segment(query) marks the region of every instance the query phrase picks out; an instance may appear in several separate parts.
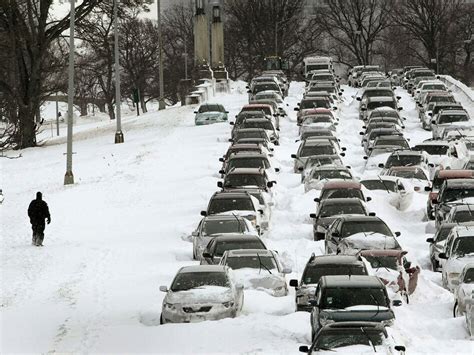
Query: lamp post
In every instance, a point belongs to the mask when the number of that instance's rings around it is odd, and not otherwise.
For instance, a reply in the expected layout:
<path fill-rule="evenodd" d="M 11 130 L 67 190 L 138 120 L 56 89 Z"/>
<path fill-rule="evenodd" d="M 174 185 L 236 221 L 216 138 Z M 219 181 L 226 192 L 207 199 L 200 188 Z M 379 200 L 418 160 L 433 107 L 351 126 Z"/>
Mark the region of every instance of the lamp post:
<path fill-rule="evenodd" d="M 161 18 L 161 0 L 157 0 L 157 13 L 159 44 L 159 110 L 165 109 L 166 107 L 164 99 L 164 93 L 163 70 L 163 43 L 162 39 Z"/>
<path fill-rule="evenodd" d="M 114 0 L 114 6 L 113 10 L 114 16 L 114 53 L 115 81 L 115 92 L 116 114 L 116 126 L 115 143 L 124 143 L 124 136 L 122 131 L 121 122 L 121 104 L 120 81 L 120 74 L 119 51 L 119 45 L 118 22 L 118 5 L 120 0 Z"/>
<path fill-rule="evenodd" d="M 73 109 L 74 87 L 74 36 L 75 10 L 75 0 L 70 0 L 70 32 L 69 41 L 70 51 L 69 55 L 68 76 L 68 107 L 67 130 L 67 152 L 66 171 L 64 179 L 64 185 L 74 184 L 74 176 L 72 170 L 72 150 L 73 128 Z"/>

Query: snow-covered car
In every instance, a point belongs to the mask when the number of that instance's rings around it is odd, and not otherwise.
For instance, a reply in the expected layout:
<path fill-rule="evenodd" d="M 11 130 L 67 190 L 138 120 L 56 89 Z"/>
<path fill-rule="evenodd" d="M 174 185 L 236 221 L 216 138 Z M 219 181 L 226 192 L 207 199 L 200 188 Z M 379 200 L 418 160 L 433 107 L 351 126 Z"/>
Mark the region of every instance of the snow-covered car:
<path fill-rule="evenodd" d="M 221 265 L 226 265 L 232 269 L 236 280 L 243 285 L 245 289 L 263 290 L 265 292 L 276 297 L 287 296 L 288 290 L 285 275 L 291 273 L 291 268 L 287 268 L 283 267 L 276 252 L 270 250 L 252 249 L 239 249 L 237 250 L 229 250 L 224 253 L 220 262 Z"/>
<path fill-rule="evenodd" d="M 232 133 L 236 133 L 241 130 L 250 129 L 261 129 L 265 131 L 270 139 L 270 142 L 276 145 L 279 145 L 279 138 L 278 129 L 270 119 L 264 118 L 246 118 L 240 125 L 236 126 Z M 237 139 L 234 134 L 232 138 Z"/>
<path fill-rule="evenodd" d="M 195 231 L 193 231 L 191 235 L 193 243 L 193 259 L 199 260 L 205 247 L 214 236 L 230 233 L 237 233 L 258 235 L 257 231 L 251 223 L 246 219 L 240 216 L 234 215 L 218 215 L 211 215 L 203 218 L 199 223 Z"/>
<path fill-rule="evenodd" d="M 362 184 L 356 180 L 340 180 L 337 179 L 326 182 L 322 188 L 319 196 L 313 200 L 318 203 L 326 199 L 341 198 L 355 198 L 359 199 L 364 202 L 368 202 L 371 201 L 371 197 L 366 197 L 363 188 Z"/>
<path fill-rule="evenodd" d="M 399 178 L 390 176 L 383 175 L 363 179 L 360 182 L 366 189 L 371 191 L 372 194 L 378 194 L 373 197 L 379 197 L 384 199 L 388 198 L 389 203 L 400 211 L 406 210 L 413 200 L 413 189 L 410 189 L 411 185 Z"/>
<path fill-rule="evenodd" d="M 474 222 L 474 204 L 468 203 L 464 204 L 453 206 L 447 214 L 444 221 L 447 223 L 458 223 Z"/>
<path fill-rule="evenodd" d="M 447 238 L 444 250 L 444 252 L 438 255 L 438 259 L 443 259 L 442 268 L 442 280 L 443 286 L 453 292 L 459 283 L 459 277 L 465 265 L 470 263 L 474 263 L 474 227 L 470 226 L 459 226 L 453 227 Z"/>
<path fill-rule="evenodd" d="M 418 278 L 421 268 L 417 265 L 413 266 L 411 262 L 406 259 L 407 251 L 383 249 L 375 250 L 363 250 L 358 254 L 367 261 L 369 273 L 378 277 L 383 281 L 386 286 L 391 299 L 403 299 L 409 304 L 409 297 L 415 290 L 417 286 Z"/>
<path fill-rule="evenodd" d="M 442 135 L 442 131 L 448 127 L 452 126 L 456 129 L 468 129 L 473 127 L 472 123 L 467 112 L 463 110 L 442 110 L 432 119 L 431 123 L 432 135 L 434 139 L 440 138 Z"/>
<path fill-rule="evenodd" d="M 272 188 L 276 181 L 270 179 L 265 169 L 261 168 L 233 168 L 225 174 L 224 181 L 220 181 L 217 183 L 217 187 L 224 188 L 230 192 L 231 192 L 231 189 L 254 188 L 263 189 L 261 190 L 268 191 Z"/>
<path fill-rule="evenodd" d="M 390 127 L 385 127 L 375 128 L 368 130 L 364 133 L 365 132 L 360 132 L 360 134 L 363 134 L 362 141 L 362 146 L 364 147 L 364 151 L 367 153 L 369 152 L 369 148 L 373 148 L 375 141 L 378 137 L 389 136 L 398 136 L 403 137 L 403 132 L 402 132 L 394 126 Z"/>
<path fill-rule="evenodd" d="M 454 284 L 457 284 L 457 287 L 454 293 L 455 299 L 455 303 L 453 309 L 453 316 L 456 317 L 466 314 L 467 305 L 466 301 L 471 300 L 474 294 L 474 263 L 470 263 L 465 265 L 459 277 L 458 281 L 454 281 Z"/>
<path fill-rule="evenodd" d="M 321 255 L 317 256 L 313 253 L 307 263 L 301 277 L 300 282 L 296 279 L 291 279 L 289 285 L 295 288 L 295 293 L 296 311 L 305 311 L 310 312 L 312 309 L 311 301 L 315 301 L 315 291 L 319 281 L 322 276 L 335 275 L 369 275 L 366 266 L 359 256 L 350 255 L 352 256 L 342 255 Z"/>
<path fill-rule="evenodd" d="M 215 265 L 219 264 L 224 252 L 228 250 L 241 249 L 257 249 L 266 250 L 266 247 L 262 240 L 257 236 L 244 234 L 226 234 L 222 235 L 215 235 L 209 242 L 203 251 L 202 256 L 200 261 L 201 265 Z"/>
<path fill-rule="evenodd" d="M 300 135 L 300 139 L 296 141 L 302 141 L 315 137 L 315 138 L 319 136 L 334 136 L 334 132 L 333 130 L 319 127 L 307 127 L 304 132 Z"/>
<path fill-rule="evenodd" d="M 229 159 L 231 155 L 240 152 L 253 152 L 257 154 L 265 154 L 269 157 L 271 157 L 272 156 L 271 151 L 266 148 L 263 144 L 255 143 L 247 143 L 243 144 L 232 144 L 228 149 L 226 153 L 223 157 L 219 158 L 219 161 L 225 164 L 225 162 Z M 225 165 L 223 165 L 222 169 L 225 169 Z"/>
<path fill-rule="evenodd" d="M 261 168 L 266 170 L 267 174 L 274 175 L 279 169 L 272 168 L 268 155 L 264 153 L 252 152 L 245 152 L 238 152 L 231 155 L 225 163 L 223 168 L 219 172 L 222 177 L 227 173 L 234 168 Z"/>
<path fill-rule="evenodd" d="M 441 271 L 441 264 L 439 257 L 438 258 L 439 253 L 443 252 L 445 246 L 446 240 L 453 227 L 460 225 L 456 223 L 441 223 L 436 230 L 434 236 L 426 239 L 427 242 L 430 243 L 429 249 L 430 259 L 432 266 L 433 271 Z"/>
<path fill-rule="evenodd" d="M 435 215 L 436 225 L 440 225 L 444 221 L 446 216 L 454 205 L 469 203 L 474 203 L 474 179 L 467 178 L 460 178 L 458 179 L 453 179 L 445 180 L 440 189 L 436 200 L 431 201 L 433 202 L 435 208 L 434 215 Z"/>
<path fill-rule="evenodd" d="M 206 125 L 220 122 L 224 122 L 228 120 L 228 113 L 222 105 L 218 104 L 207 103 L 201 105 L 198 110 L 194 112 L 195 114 L 195 125 Z"/>
<path fill-rule="evenodd" d="M 303 182 L 306 177 L 314 167 L 318 166 L 333 165 L 338 165 L 343 166 L 343 163 L 339 155 L 333 154 L 326 155 L 319 155 L 311 156 L 307 157 L 306 161 L 304 166 L 299 168 L 299 170 L 301 173 L 301 182 Z"/>
<path fill-rule="evenodd" d="M 430 140 L 431 141 L 426 141 L 418 144 L 410 148 L 415 151 L 421 151 L 425 152 L 428 156 L 428 160 L 436 166 L 443 164 L 446 160 L 448 156 L 448 151 L 450 147 L 450 143 L 446 141 Z"/>
<path fill-rule="evenodd" d="M 387 159 L 385 163 L 380 163 L 378 168 L 389 169 L 395 167 L 408 166 L 412 167 L 414 166 L 418 166 L 424 169 L 425 171 L 429 171 L 435 165 L 429 163 L 427 154 L 422 151 L 404 150 L 398 150 L 391 153 Z"/>
<path fill-rule="evenodd" d="M 320 139 L 319 137 L 305 140 L 301 142 L 296 154 L 292 154 L 291 156 L 294 160 L 294 172 L 297 173 L 299 172 L 299 168 L 304 166 L 308 157 L 318 155 L 334 155 L 339 154 L 339 150 L 337 147 L 337 143 L 331 140 L 327 139 Z M 340 154 L 343 155 L 344 153 Z"/>
<path fill-rule="evenodd" d="M 393 237 L 394 234 L 383 220 L 376 216 L 346 215 L 338 218 L 329 226 L 325 236 L 325 254 L 331 254 L 336 253 L 339 245 L 343 240 L 353 235 L 359 236 L 360 235 L 364 236 L 367 235 L 371 237 L 375 235 L 383 235 Z M 400 232 L 395 232 L 396 237 L 400 235 Z M 370 247 L 360 249 L 374 249 L 374 247 Z"/>
<path fill-rule="evenodd" d="M 336 219 L 342 215 L 368 215 L 368 210 L 360 198 L 331 198 L 329 199 L 325 199 L 318 203 L 316 213 L 311 213 L 309 217 L 313 219 L 313 232 L 314 240 L 323 240 L 328 226 Z"/>
<path fill-rule="evenodd" d="M 388 176 L 398 177 L 401 181 L 402 179 L 413 186 L 413 190 L 417 192 L 421 192 L 426 191 L 431 187 L 431 182 L 429 178 L 429 172 L 421 167 L 415 166 L 395 166 L 386 170 L 385 174 Z"/>
<path fill-rule="evenodd" d="M 370 114 L 372 110 L 382 107 L 389 107 L 398 110 L 402 110 L 402 108 L 398 107 L 398 103 L 396 98 L 392 96 L 376 96 L 368 98 L 366 106 L 361 105 L 360 112 L 360 119 L 365 120 Z M 376 89 L 380 90 L 379 88 Z"/>
<path fill-rule="evenodd" d="M 379 233 L 358 233 L 345 238 L 338 244 L 336 252 L 337 254 L 352 255 L 356 254 L 362 250 L 400 250 L 402 249 L 396 238 L 396 237 L 383 234 Z"/>
<path fill-rule="evenodd" d="M 244 300 L 243 286 L 236 283 L 231 275 L 229 268 L 220 265 L 204 266 L 187 266 L 179 269 L 169 288 L 166 286 L 160 286 L 160 291 L 165 292 L 160 319 L 160 324 L 173 323 L 184 323 L 208 320 L 215 320 L 238 316 L 242 308 Z"/>
<path fill-rule="evenodd" d="M 337 107 L 333 106 L 329 98 L 325 97 L 313 97 L 309 98 L 305 98 L 297 105 L 300 107 L 295 107 L 293 110 L 298 111 L 297 116 L 297 124 L 301 123 L 304 116 L 306 114 L 317 108 L 330 109 L 330 108 L 337 109 Z"/>
<path fill-rule="evenodd" d="M 404 355 L 406 348 L 400 340 L 400 336 L 394 334 L 394 330 L 378 322 L 372 322 L 366 321 L 362 322 L 354 321 L 345 322 L 329 323 L 322 327 L 315 336 L 314 340 L 311 346 L 304 345 L 299 347 L 299 351 L 310 355 L 317 354 L 329 354 L 336 353 L 353 354 L 378 353 L 383 354 Z"/>
<path fill-rule="evenodd" d="M 353 176 L 350 170 L 346 167 L 338 165 L 324 165 L 326 166 L 314 167 L 306 177 L 304 181 L 304 188 L 305 192 L 315 189 L 320 190 L 324 185 L 324 184 L 331 180 L 353 180 Z"/>
<path fill-rule="evenodd" d="M 365 275 L 339 275 L 335 276 L 324 276 L 320 278 L 316 292 L 310 319 L 312 329 L 311 333 L 313 342 L 320 328 L 328 324 L 336 322 L 357 321 L 373 321 L 388 325 L 392 325 L 395 318 L 394 312 L 391 308 L 391 303 L 384 284 L 378 277 Z"/>
<path fill-rule="evenodd" d="M 305 116 L 299 128 L 299 135 L 303 134 L 307 129 L 312 129 L 316 127 L 324 129 L 328 129 L 332 131 L 336 131 L 336 127 L 339 123 L 330 116 L 320 115 L 312 115 L 310 116 Z"/>
<path fill-rule="evenodd" d="M 260 205 L 258 200 L 247 192 L 242 192 L 223 191 L 214 193 L 210 200 L 206 211 L 201 211 L 201 215 L 205 217 L 205 216 L 217 214 L 225 214 L 241 216 L 249 220 L 259 233 L 262 225 L 261 216 L 264 212 L 260 209 Z"/>
<path fill-rule="evenodd" d="M 243 143 L 242 139 L 257 138 L 264 139 L 267 143 L 271 143 L 271 139 L 268 133 L 265 129 L 259 128 L 239 128 L 234 131 L 232 131 L 232 137 L 229 141 L 233 143 Z"/>

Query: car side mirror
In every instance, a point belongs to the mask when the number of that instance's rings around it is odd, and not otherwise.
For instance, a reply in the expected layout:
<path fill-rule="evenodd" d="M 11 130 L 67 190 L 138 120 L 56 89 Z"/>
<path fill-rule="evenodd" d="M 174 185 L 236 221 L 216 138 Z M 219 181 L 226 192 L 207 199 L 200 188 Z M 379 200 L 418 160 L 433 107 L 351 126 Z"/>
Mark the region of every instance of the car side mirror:
<path fill-rule="evenodd" d="M 317 301 L 315 300 L 310 300 L 309 302 L 311 306 L 316 307 L 318 307 L 319 306 Z"/>
<path fill-rule="evenodd" d="M 434 113 L 430 112 L 429 111 L 428 116 L 432 117 L 434 115 L 432 114 Z"/>
<path fill-rule="evenodd" d="M 425 193 L 426 192 L 432 191 L 432 188 L 429 186 L 425 186 L 424 189 Z"/>
<path fill-rule="evenodd" d="M 434 166 L 436 165 L 432 163 L 428 163 L 428 166 L 432 168 L 436 167 Z"/>
<path fill-rule="evenodd" d="M 401 96 L 396 96 L 397 100 L 400 100 L 401 98 Z"/>
<path fill-rule="evenodd" d="M 430 202 L 433 204 L 439 204 L 439 201 L 436 199 L 435 199 Z"/>
<path fill-rule="evenodd" d="M 217 185 L 219 188 L 223 188 L 223 182 L 222 181 L 218 181 L 217 184 Z"/>
<path fill-rule="evenodd" d="M 223 157 L 219 158 L 220 163 L 221 162 L 224 162 L 225 161 Z"/>
<path fill-rule="evenodd" d="M 402 301 L 400 300 L 393 300 L 392 303 L 393 306 L 397 307 L 402 305 Z"/>
<path fill-rule="evenodd" d="M 261 209 L 259 209 L 258 211 L 262 216 L 264 213 L 265 212 Z"/>
<path fill-rule="evenodd" d="M 364 132 L 360 131 L 362 132 L 358 132 L 360 133 L 358 134 L 363 136 L 364 134 Z"/>
<path fill-rule="evenodd" d="M 275 172 L 280 172 L 280 168 L 274 168 Z"/>
<path fill-rule="evenodd" d="M 340 153 L 340 156 L 345 157 L 345 153 Z"/>
<path fill-rule="evenodd" d="M 434 243 L 434 238 L 428 238 L 427 237 L 426 242 L 433 244 L 431 243 Z"/>
<path fill-rule="evenodd" d="M 159 286 L 159 290 L 162 292 L 168 292 L 168 290 L 167 286 Z"/>
<path fill-rule="evenodd" d="M 320 203 L 321 199 L 319 197 L 315 197 L 317 198 L 314 198 L 314 202 L 319 203 Z"/>
<path fill-rule="evenodd" d="M 376 216 L 376 213 L 375 212 L 371 212 L 370 211 L 369 216 Z"/>
<path fill-rule="evenodd" d="M 394 345 L 394 349 L 399 352 L 405 352 L 406 350 L 405 346 L 400 345 L 396 345 L 395 347 Z"/>
<path fill-rule="evenodd" d="M 297 106 L 296 108 L 295 106 L 294 111 L 299 111 L 300 110 Z"/>
<path fill-rule="evenodd" d="M 299 352 L 305 353 L 309 353 L 309 347 L 305 345 L 301 345 L 303 346 L 299 346 Z"/>
<path fill-rule="evenodd" d="M 197 111 L 192 112 L 195 114 L 196 114 L 199 112 Z"/>
<path fill-rule="evenodd" d="M 219 169 L 219 174 L 225 174 L 225 172 L 222 168 L 220 171 Z"/>
<path fill-rule="evenodd" d="M 447 253 L 442 252 L 444 253 L 439 253 L 438 256 L 439 259 L 448 259 L 448 258 L 446 254 Z"/>
<path fill-rule="evenodd" d="M 368 110 L 364 107 L 363 107 L 359 110 L 364 111 Z"/>
<path fill-rule="evenodd" d="M 298 167 L 298 171 L 303 172 L 304 170 L 304 168 L 302 167 Z"/>
<path fill-rule="evenodd" d="M 203 252 L 202 255 L 204 258 L 212 258 L 212 255 L 208 252 Z"/>
<path fill-rule="evenodd" d="M 296 154 L 291 154 L 291 158 L 297 159 L 295 158 L 297 158 Z"/>
<path fill-rule="evenodd" d="M 332 106 L 333 110 L 337 110 L 338 109 L 337 106 L 333 106 L 333 108 Z"/>
<path fill-rule="evenodd" d="M 356 97 L 357 102 L 358 101 L 361 101 L 361 97 Z"/>
<path fill-rule="evenodd" d="M 201 210 L 200 215 L 205 217 L 206 215 L 207 217 L 207 212 L 206 211 L 202 211 Z"/>
<path fill-rule="evenodd" d="M 230 112 L 228 111 L 224 111 L 224 113 L 228 114 Z"/>
<path fill-rule="evenodd" d="M 365 160 L 368 160 L 368 156 L 363 156 L 364 161 Z"/>
<path fill-rule="evenodd" d="M 347 150 L 346 147 L 342 147 L 341 149 L 342 151 L 346 151 Z"/>
<path fill-rule="evenodd" d="M 233 121 L 229 122 L 229 125 L 234 126 L 235 124 L 235 122 L 231 122 Z"/>
<path fill-rule="evenodd" d="M 384 164 L 383 163 L 379 163 L 378 166 L 380 168 L 384 168 Z"/>
<path fill-rule="evenodd" d="M 315 213 L 311 213 L 310 216 L 310 218 L 316 219 L 317 217 Z"/>
<path fill-rule="evenodd" d="M 247 93 L 251 93 L 250 89 L 249 91 L 248 89 Z"/>
<path fill-rule="evenodd" d="M 292 287 L 296 287 L 294 288 L 298 287 L 298 280 L 294 279 L 291 279 L 289 282 L 289 286 Z"/>
<path fill-rule="evenodd" d="M 196 237 L 200 234 L 196 231 L 193 231 L 191 234 L 191 236 Z"/>
<path fill-rule="evenodd" d="M 373 199 L 371 197 L 366 197 L 366 202 L 369 202 Z"/>
<path fill-rule="evenodd" d="M 401 234 L 402 233 L 398 231 L 394 233 L 396 237 L 399 237 Z"/>
<path fill-rule="evenodd" d="M 397 110 L 399 111 L 403 110 L 403 107 L 398 107 Z"/>

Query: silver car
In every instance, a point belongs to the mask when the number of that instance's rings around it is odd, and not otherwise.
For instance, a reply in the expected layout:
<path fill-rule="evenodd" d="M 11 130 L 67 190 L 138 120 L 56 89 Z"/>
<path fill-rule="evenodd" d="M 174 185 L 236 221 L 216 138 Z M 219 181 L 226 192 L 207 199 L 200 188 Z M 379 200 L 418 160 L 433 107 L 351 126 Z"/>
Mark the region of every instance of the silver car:
<path fill-rule="evenodd" d="M 191 235 L 193 243 L 193 260 L 200 260 L 204 249 L 211 239 L 217 235 L 220 235 L 228 233 L 237 233 L 258 235 L 257 231 L 251 223 L 246 218 L 236 215 L 211 215 L 203 218 L 199 223 L 195 231 L 193 231 Z"/>
<path fill-rule="evenodd" d="M 177 273 L 169 288 L 166 286 L 160 286 L 160 291 L 167 293 L 163 300 L 160 324 L 171 323 L 186 323 L 207 320 L 216 320 L 238 316 L 242 308 L 244 299 L 243 286 L 235 283 L 228 267 L 216 265 L 208 265 L 204 266 L 192 266 L 182 267 Z"/>
<path fill-rule="evenodd" d="M 244 285 L 244 288 L 249 289 L 263 290 L 273 296 L 279 297 L 288 295 L 288 290 L 285 275 L 291 273 L 292 269 L 283 267 L 276 252 L 270 250 L 252 249 L 239 249 L 235 250 L 228 250 L 223 255 L 220 264 L 227 266 L 233 269 L 236 281 Z"/>

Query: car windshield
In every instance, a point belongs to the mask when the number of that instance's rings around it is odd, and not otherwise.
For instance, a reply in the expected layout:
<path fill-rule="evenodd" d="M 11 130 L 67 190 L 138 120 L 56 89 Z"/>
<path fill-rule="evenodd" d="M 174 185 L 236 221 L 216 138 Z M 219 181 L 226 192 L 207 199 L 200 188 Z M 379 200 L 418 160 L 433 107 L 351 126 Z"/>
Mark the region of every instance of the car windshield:
<path fill-rule="evenodd" d="M 348 237 L 357 233 L 378 233 L 389 236 L 392 236 L 392 234 L 388 227 L 381 221 L 349 221 L 344 223 L 342 227 L 341 233 L 341 237 L 344 238 Z"/>
<path fill-rule="evenodd" d="M 396 111 L 386 110 L 388 111 L 383 111 L 379 110 L 381 111 L 375 111 L 371 113 L 370 118 L 379 117 L 388 117 L 399 118 L 398 114 Z"/>
<path fill-rule="evenodd" d="M 268 90 L 279 92 L 280 90 L 279 86 L 275 83 L 261 83 L 263 84 L 258 84 L 254 86 L 253 91 L 255 93 Z"/>
<path fill-rule="evenodd" d="M 319 334 L 315 342 L 314 349 L 317 350 L 330 350 L 332 349 L 356 345 L 377 346 L 383 345 L 385 337 L 384 333 L 382 331 L 371 328 L 352 328 L 350 329 L 340 329 L 328 331 L 325 331 Z"/>
<path fill-rule="evenodd" d="M 202 230 L 202 235 L 209 235 L 225 233 L 241 233 L 246 231 L 246 225 L 244 221 L 238 217 L 234 219 L 230 220 L 206 220 L 203 225 Z"/>
<path fill-rule="evenodd" d="M 305 125 L 307 125 L 317 123 L 332 123 L 332 118 L 329 116 L 312 116 L 308 117 L 305 117 L 305 118 L 302 124 Z"/>
<path fill-rule="evenodd" d="M 458 257 L 462 257 L 468 254 L 474 253 L 474 236 L 469 236 L 471 237 L 465 237 L 457 238 L 454 242 L 453 244 L 452 255 Z"/>
<path fill-rule="evenodd" d="M 234 210 L 244 210 L 253 211 L 254 207 L 250 198 L 221 198 L 217 199 L 213 199 L 210 204 L 209 209 L 209 214 L 214 214 L 221 213 Z"/>
<path fill-rule="evenodd" d="M 446 189 L 443 194 L 444 195 L 440 197 L 440 201 L 446 202 L 450 202 L 458 200 L 460 200 L 471 197 L 474 197 L 474 188 L 470 188 L 466 186 L 466 187 L 462 188 L 450 189 Z"/>
<path fill-rule="evenodd" d="M 448 145 L 420 145 L 412 148 L 412 150 L 419 151 L 425 151 L 427 154 L 432 155 L 446 155 L 449 147 Z"/>
<path fill-rule="evenodd" d="M 474 283 L 474 268 L 472 267 L 470 267 L 465 273 L 463 281 L 463 283 Z"/>
<path fill-rule="evenodd" d="M 229 287 L 229 281 L 226 274 L 223 272 L 186 272 L 182 273 L 178 273 L 175 278 L 171 286 L 171 291 L 176 292 L 189 290 L 195 288 L 207 286 L 214 286 Z"/>
<path fill-rule="evenodd" d="M 329 205 L 325 204 L 322 208 L 320 212 L 320 217 L 328 217 L 345 214 L 350 214 L 365 215 L 366 213 L 363 207 L 360 203 L 345 203 L 340 205 Z"/>
<path fill-rule="evenodd" d="M 396 184 L 394 181 L 382 180 L 363 180 L 365 181 L 361 181 L 361 184 L 365 186 L 368 190 L 382 190 L 386 191 L 395 192 L 396 190 Z"/>
<path fill-rule="evenodd" d="M 370 110 L 377 109 L 375 108 L 382 107 L 388 107 L 395 108 L 395 102 L 393 101 L 372 101 L 374 102 L 369 102 L 367 105 L 367 109 Z"/>
<path fill-rule="evenodd" d="M 253 238 L 246 240 L 245 239 L 239 240 L 233 240 L 229 241 L 221 240 L 216 243 L 216 248 L 213 256 L 221 257 L 225 251 L 229 250 L 246 249 L 266 249 L 261 241 Z"/>
<path fill-rule="evenodd" d="M 251 268 L 258 269 L 267 269 L 271 270 L 273 269 L 277 269 L 277 266 L 275 260 L 272 256 L 252 255 L 248 255 L 250 256 L 227 257 L 226 261 L 226 265 L 233 269 Z"/>
<path fill-rule="evenodd" d="M 352 189 L 324 189 L 324 190 L 320 196 L 321 200 L 335 198 L 358 198 L 362 200 L 363 200 L 363 195 L 361 190 L 360 189 L 356 189 L 350 188 Z"/>
<path fill-rule="evenodd" d="M 312 130 L 303 132 L 301 136 L 301 140 L 306 140 L 307 138 L 319 136 L 332 136 L 332 132 L 329 130 L 323 129 L 321 129 L 316 130 Z"/>
<path fill-rule="evenodd" d="M 403 139 L 396 140 L 394 139 L 389 139 L 391 140 L 385 139 L 380 139 L 375 142 L 375 146 L 397 146 L 405 149 L 409 149 L 409 144 Z"/>
<path fill-rule="evenodd" d="M 225 179 L 224 183 L 224 187 L 248 186 L 253 186 L 262 187 L 266 188 L 266 184 L 265 179 L 262 175 L 256 174 L 228 174 Z"/>
<path fill-rule="evenodd" d="M 461 114 L 442 114 L 444 115 L 440 115 L 438 122 L 439 124 L 443 124 L 457 122 L 465 122 L 469 121 L 469 117 L 467 115 Z"/>
<path fill-rule="evenodd" d="M 445 90 L 445 86 L 442 84 L 424 84 L 421 90 Z"/>
<path fill-rule="evenodd" d="M 413 166 L 421 164 L 422 160 L 422 156 L 412 155 L 405 155 L 397 154 L 395 153 L 388 158 L 385 165 L 386 168 L 389 168 L 393 166 Z"/>
<path fill-rule="evenodd" d="M 441 96 L 433 96 L 429 97 L 426 101 L 429 103 L 444 102 L 449 102 L 454 103 L 455 101 L 454 97 L 450 96 L 446 96 L 445 95 Z"/>
<path fill-rule="evenodd" d="M 268 137 L 265 131 L 263 130 L 259 130 L 245 131 L 239 130 L 236 132 L 235 139 L 235 140 L 239 140 L 243 138 L 262 138 L 266 140 L 268 140 Z"/>
<path fill-rule="evenodd" d="M 335 170 L 317 170 L 313 171 L 312 175 L 312 179 L 320 180 L 327 179 L 352 179 L 352 176 L 350 172 L 346 170 L 337 170 L 333 169 Z"/>
<path fill-rule="evenodd" d="M 333 81 L 334 79 L 334 77 L 330 74 L 316 74 L 312 76 L 312 80 L 315 81 Z"/>
<path fill-rule="evenodd" d="M 369 262 L 372 268 L 386 268 L 394 270 L 398 270 L 398 260 L 396 256 L 380 256 L 368 255 L 364 255 L 365 259 Z"/>
<path fill-rule="evenodd" d="M 330 107 L 330 103 L 329 100 L 325 99 L 312 99 L 310 100 L 303 100 L 300 105 L 300 109 L 323 108 L 328 108 Z"/>
<path fill-rule="evenodd" d="M 320 309 L 344 309 L 348 307 L 360 305 L 368 305 L 388 307 L 388 301 L 384 294 L 383 289 L 379 288 L 343 288 L 337 287 L 339 288 L 326 288 L 323 293 Z"/>
<path fill-rule="evenodd" d="M 452 222 L 459 223 L 469 222 L 474 221 L 474 206 L 472 206 L 472 210 L 470 212 L 469 210 L 465 211 L 460 211 L 456 212 L 453 218 Z"/>
<path fill-rule="evenodd" d="M 266 169 L 270 167 L 270 165 L 267 159 L 265 158 L 260 157 L 257 157 L 253 158 L 246 158 L 230 159 L 227 166 L 227 171 L 229 171 L 233 168 L 262 168 Z"/>
<path fill-rule="evenodd" d="M 309 158 L 306 163 L 305 165 L 305 169 L 308 169 L 315 166 L 331 165 L 332 164 L 341 163 L 340 159 L 336 158 L 326 157 L 322 157 L 320 158 Z"/>
<path fill-rule="evenodd" d="M 380 97 L 389 96 L 393 96 L 393 91 L 390 89 L 384 89 L 382 88 L 378 90 L 371 90 L 366 92 L 363 96 L 366 97 Z"/>
<path fill-rule="evenodd" d="M 334 93 L 335 91 L 335 87 L 333 86 L 323 86 L 317 85 L 319 86 L 314 86 L 309 90 L 312 92 L 323 92 Z"/>
<path fill-rule="evenodd" d="M 224 112 L 223 108 L 221 106 L 217 105 L 206 104 L 201 106 L 198 111 L 199 113 L 210 112 Z"/>
<path fill-rule="evenodd" d="M 312 266 L 308 265 L 305 269 L 302 276 L 302 282 L 305 284 L 316 284 L 322 276 L 343 275 L 367 275 L 367 272 L 363 265 L 337 264 L 331 264 L 329 265 L 316 265 Z"/>
<path fill-rule="evenodd" d="M 272 123 L 268 120 L 265 121 L 247 121 L 243 122 L 242 127 L 245 128 L 260 128 L 266 130 L 274 130 Z"/>
<path fill-rule="evenodd" d="M 419 169 L 414 169 L 416 170 L 399 170 L 391 171 L 389 175 L 393 176 L 410 179 L 429 180 L 423 171 L 424 170 Z"/>
<path fill-rule="evenodd" d="M 315 70 L 329 70 L 330 68 L 329 64 L 325 63 L 321 64 L 310 64 L 306 65 L 306 72 L 312 71 Z"/>
<path fill-rule="evenodd" d="M 305 157 L 315 155 L 327 155 L 336 154 L 336 150 L 335 149 L 332 145 L 325 144 L 322 144 L 318 145 L 305 145 L 302 149 L 301 154 L 300 152 L 300 157 Z"/>

